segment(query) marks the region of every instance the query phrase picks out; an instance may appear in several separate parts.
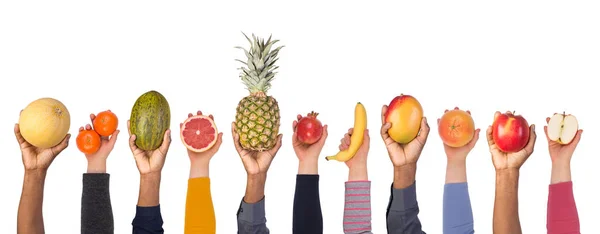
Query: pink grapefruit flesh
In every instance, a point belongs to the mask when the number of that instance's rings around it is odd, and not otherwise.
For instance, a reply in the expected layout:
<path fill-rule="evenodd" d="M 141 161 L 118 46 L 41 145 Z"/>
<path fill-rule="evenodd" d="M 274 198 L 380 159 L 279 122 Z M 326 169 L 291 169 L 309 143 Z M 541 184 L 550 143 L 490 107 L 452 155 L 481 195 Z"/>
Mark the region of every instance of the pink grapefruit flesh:
<path fill-rule="evenodd" d="M 212 147 L 217 141 L 218 133 L 216 126 L 213 120 L 207 116 L 201 115 L 197 115 L 188 118 L 182 123 L 180 135 L 183 143 L 188 150 L 195 152 L 202 152 L 206 151 Z"/>

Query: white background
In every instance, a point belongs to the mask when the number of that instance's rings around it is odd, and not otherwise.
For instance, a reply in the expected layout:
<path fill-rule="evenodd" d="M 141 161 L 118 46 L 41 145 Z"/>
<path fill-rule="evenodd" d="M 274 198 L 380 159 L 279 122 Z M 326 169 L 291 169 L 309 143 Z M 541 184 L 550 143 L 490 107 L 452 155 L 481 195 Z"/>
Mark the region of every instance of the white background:
<path fill-rule="evenodd" d="M 81 176 L 86 170 L 86 159 L 75 146 L 76 129 L 89 122 L 88 115 L 111 108 L 119 117 L 122 133 L 108 161 L 116 233 L 129 233 L 137 202 L 139 175 L 127 144 L 126 121 L 136 97 L 149 90 L 158 90 L 166 96 L 171 106 L 174 133 L 189 113 L 200 109 L 215 116 L 219 129 L 225 132 L 223 145 L 211 164 L 212 193 L 216 210 L 218 233 L 236 233 L 236 209 L 245 190 L 245 172 L 233 146 L 229 129 L 238 101 L 247 94 L 238 77 L 236 58 L 244 58 L 243 52 L 232 47 L 248 45 L 241 31 L 265 37 L 271 34 L 286 46 L 280 53 L 280 71 L 270 92 L 280 102 L 284 145 L 272 164 L 266 188 L 267 220 L 272 233 L 291 233 L 293 199 L 297 162 L 291 146 L 291 124 L 296 114 L 317 111 L 321 120 L 329 125 L 330 136 L 321 156 L 337 153 L 338 141 L 352 124 L 354 104 L 359 100 L 367 107 L 372 138 L 369 165 L 372 186 L 373 232 L 385 233 L 385 212 L 392 180 L 392 167 L 378 132 L 380 125 L 380 108 L 401 93 L 414 95 L 419 99 L 433 129 L 419 162 L 417 189 L 423 227 L 427 233 L 442 233 L 442 195 L 446 162 L 435 121 L 445 109 L 457 106 L 471 110 L 477 126 L 483 129 L 480 140 L 468 159 L 468 177 L 477 233 L 491 233 L 495 175 L 484 133 L 496 110 L 514 110 L 537 126 L 538 140 L 535 152 L 521 169 L 519 192 L 520 216 L 524 233 L 545 233 L 547 193 L 550 176 L 550 160 L 543 131 L 546 117 L 556 112 L 566 111 L 577 116 L 585 132 L 572 162 L 575 193 L 583 233 L 597 232 L 597 212 L 600 208 L 595 187 L 600 176 L 598 153 L 593 147 L 600 139 L 597 103 L 600 97 L 595 85 L 599 76 L 600 48 L 600 3 L 593 1 L 505 1 L 494 3 L 478 1 L 423 1 L 407 3 L 387 3 L 370 0 L 368 4 L 356 4 L 349 1 L 305 1 L 284 3 L 277 1 L 186 1 L 163 3 L 143 1 L 103 1 L 99 2 L 65 1 L 3 1 L 0 6 L 0 94 L 3 101 L 0 129 L 0 140 L 2 144 L 0 218 L 5 233 L 16 233 L 16 218 L 23 173 L 19 148 L 13 134 L 13 126 L 21 109 L 35 99 L 48 96 L 62 100 L 71 113 L 71 145 L 54 161 L 47 175 L 44 202 L 44 216 L 47 233 L 79 233 L 81 188 Z M 182 233 L 189 160 L 176 134 L 163 171 L 161 190 L 161 205 L 166 233 Z M 342 233 L 343 196 L 347 170 L 343 163 L 320 161 L 322 207 L 326 233 Z"/>

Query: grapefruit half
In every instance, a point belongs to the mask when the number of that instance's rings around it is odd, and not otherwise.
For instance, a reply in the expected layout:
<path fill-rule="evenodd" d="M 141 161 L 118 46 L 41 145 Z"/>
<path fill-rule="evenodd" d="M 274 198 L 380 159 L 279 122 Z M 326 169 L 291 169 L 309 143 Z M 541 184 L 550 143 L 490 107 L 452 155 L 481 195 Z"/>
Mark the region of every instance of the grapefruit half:
<path fill-rule="evenodd" d="M 218 133 L 216 125 L 210 117 L 202 115 L 197 115 L 187 118 L 182 124 L 180 132 L 180 136 L 183 143 L 187 149 L 193 152 L 202 152 L 206 151 L 212 147 L 217 141 Z"/>

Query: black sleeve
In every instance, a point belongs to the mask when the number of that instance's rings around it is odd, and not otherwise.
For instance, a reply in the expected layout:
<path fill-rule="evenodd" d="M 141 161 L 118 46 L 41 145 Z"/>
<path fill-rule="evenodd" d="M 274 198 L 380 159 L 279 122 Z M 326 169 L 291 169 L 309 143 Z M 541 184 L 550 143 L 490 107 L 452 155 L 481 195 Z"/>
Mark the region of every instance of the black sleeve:
<path fill-rule="evenodd" d="M 85 173 L 83 176 L 83 181 L 81 207 L 81 234 L 114 234 L 114 225 L 112 209 L 109 190 L 109 174 L 103 173 Z"/>
<path fill-rule="evenodd" d="M 319 192 L 319 175 L 297 175 L 296 185 L 294 198 L 293 215 L 293 234 L 323 234 L 323 222 Z"/>
<path fill-rule="evenodd" d="M 136 206 L 136 215 L 132 223 L 133 229 L 133 234 L 163 234 L 164 230 L 162 226 L 163 222 L 160 209 L 160 205 L 156 206 L 150 207 L 144 207 Z"/>

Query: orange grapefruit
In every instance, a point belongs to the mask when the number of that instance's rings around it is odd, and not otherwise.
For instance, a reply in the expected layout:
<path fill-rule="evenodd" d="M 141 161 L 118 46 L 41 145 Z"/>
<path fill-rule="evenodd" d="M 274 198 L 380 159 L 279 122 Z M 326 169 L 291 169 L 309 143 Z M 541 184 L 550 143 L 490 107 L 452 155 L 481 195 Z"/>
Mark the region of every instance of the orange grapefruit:
<path fill-rule="evenodd" d="M 180 132 L 180 136 L 183 143 L 187 149 L 193 152 L 203 152 L 208 150 L 217 142 L 218 133 L 216 125 L 210 117 L 202 115 L 195 115 L 185 120 L 182 124 Z"/>

